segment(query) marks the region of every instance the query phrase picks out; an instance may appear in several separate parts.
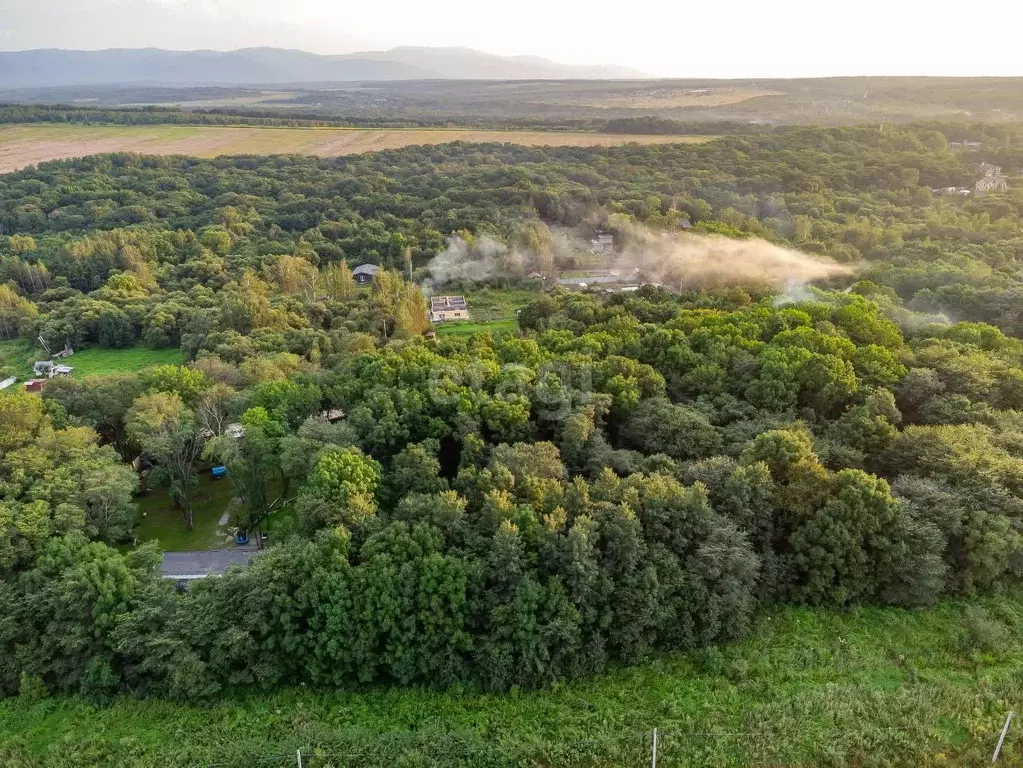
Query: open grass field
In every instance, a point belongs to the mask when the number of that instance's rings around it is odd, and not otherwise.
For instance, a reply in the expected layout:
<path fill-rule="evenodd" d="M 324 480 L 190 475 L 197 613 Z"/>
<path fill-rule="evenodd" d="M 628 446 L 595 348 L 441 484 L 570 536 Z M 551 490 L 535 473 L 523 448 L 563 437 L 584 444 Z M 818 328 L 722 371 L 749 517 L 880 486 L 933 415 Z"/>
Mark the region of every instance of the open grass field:
<path fill-rule="evenodd" d="M 73 697 L 29 701 L 13 699 L 0 703 L 0 764 L 9 768 L 113 766 L 295 766 L 296 749 L 302 748 L 305 768 L 372 766 L 565 766 L 611 768 L 650 765 L 650 730 L 658 727 L 658 765 L 674 768 L 744 766 L 944 766 L 988 766 L 1005 717 L 1023 698 L 1023 596 L 948 603 L 932 610 L 860 609 L 844 613 L 787 608 L 763 616 L 749 640 L 723 649 L 657 657 L 641 665 L 542 691 L 489 695 L 464 690 L 378 689 L 351 691 L 293 689 L 271 694 L 227 694 L 208 706 L 123 698 L 101 707 Z M 998 766 L 1023 763 L 1023 727 L 1011 728 Z"/>
<path fill-rule="evenodd" d="M 74 367 L 74 376 L 78 378 L 94 375 L 105 375 L 124 372 L 136 372 L 148 367 L 159 365 L 184 363 L 184 357 L 179 349 L 155 349 L 143 347 L 133 347 L 122 349 L 91 348 L 78 351 L 66 362 Z"/>
<path fill-rule="evenodd" d="M 598 100 L 583 103 L 584 106 L 607 108 L 646 109 L 656 110 L 706 107 L 716 107 L 740 103 L 754 98 L 785 95 L 780 91 L 754 87 L 741 87 L 705 87 L 696 88 L 674 87 L 652 88 L 645 92 L 628 92 L 612 95 L 605 95 Z"/>
<path fill-rule="evenodd" d="M 493 320 L 481 322 L 463 321 L 446 322 L 437 326 L 436 331 L 440 336 L 471 336 L 476 334 L 489 332 L 494 334 L 513 333 L 518 329 L 517 322 L 513 319 L 506 320 Z"/>
<path fill-rule="evenodd" d="M 136 372 L 148 367 L 165 364 L 181 364 L 185 359 L 179 349 L 154 349 L 143 347 L 132 347 L 123 349 L 91 348 L 80 350 L 65 361 L 75 369 L 73 374 L 76 378 L 125 372 Z M 41 349 L 29 346 L 20 340 L 0 341 L 0 372 L 7 371 L 23 380 L 32 376 L 32 365 L 35 360 L 45 359 Z"/>
<path fill-rule="evenodd" d="M 240 127 L 163 125 L 143 126 L 28 124 L 0 126 L 0 173 L 9 172 L 48 160 L 72 158 L 111 152 L 132 152 L 161 155 L 178 154 L 203 157 L 246 154 L 305 154 L 335 156 L 398 148 L 410 145 L 447 143 L 456 141 L 512 143 L 535 146 L 616 146 L 628 143 L 669 143 L 707 141 L 706 136 L 672 136 L 620 135 L 580 132 L 509 131 L 461 129 L 375 129 Z"/>

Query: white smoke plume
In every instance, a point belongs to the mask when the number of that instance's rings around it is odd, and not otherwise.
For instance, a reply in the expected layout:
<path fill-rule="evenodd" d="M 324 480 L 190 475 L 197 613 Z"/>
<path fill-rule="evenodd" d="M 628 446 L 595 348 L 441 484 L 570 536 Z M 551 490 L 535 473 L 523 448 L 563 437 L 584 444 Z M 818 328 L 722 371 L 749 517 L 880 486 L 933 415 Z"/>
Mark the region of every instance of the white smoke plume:
<path fill-rule="evenodd" d="M 806 283 L 852 273 L 851 267 L 756 238 L 736 239 L 722 236 L 685 233 L 674 236 L 657 236 L 647 230 L 638 227 L 629 233 L 628 241 L 618 259 L 620 265 L 639 268 L 649 281 L 664 283 L 676 288 L 736 286 L 753 286 L 786 291 L 794 295 L 800 292 Z"/>
<path fill-rule="evenodd" d="M 619 229 L 616 255 L 600 266 L 627 275 L 634 274 L 637 282 L 660 283 L 675 289 L 704 287 L 743 286 L 783 291 L 795 298 L 807 283 L 853 273 L 851 267 L 755 238 L 741 239 L 690 233 L 660 235 L 634 224 L 623 232 Z M 484 235 L 470 244 L 460 237 L 449 237 L 447 248 L 432 259 L 427 266 L 429 276 L 423 287 L 428 291 L 452 281 L 479 282 L 495 278 L 522 277 L 532 270 L 545 271 L 540 256 L 521 246 L 508 246 Z M 589 243 L 565 230 L 553 230 L 550 256 L 557 267 L 571 266 L 578 257 L 588 258 Z"/>
<path fill-rule="evenodd" d="M 471 245 L 459 236 L 449 237 L 447 248 L 432 259 L 427 266 L 429 276 L 423 287 L 430 292 L 436 287 L 453 281 L 480 282 L 497 277 L 519 276 L 525 274 L 525 255 L 516 249 L 510 249 L 501 242 L 485 236 L 479 237 Z"/>

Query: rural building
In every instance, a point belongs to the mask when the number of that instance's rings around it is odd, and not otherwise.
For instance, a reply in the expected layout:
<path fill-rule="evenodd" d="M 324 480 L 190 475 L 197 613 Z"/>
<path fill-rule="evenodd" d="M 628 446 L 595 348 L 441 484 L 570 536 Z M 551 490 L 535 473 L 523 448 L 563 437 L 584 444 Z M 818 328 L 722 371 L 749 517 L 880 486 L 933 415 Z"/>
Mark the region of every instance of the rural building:
<path fill-rule="evenodd" d="M 12 386 L 17 380 L 17 376 L 12 376 L 0 382 L 0 391 L 4 390 Z"/>
<path fill-rule="evenodd" d="M 63 376 L 70 376 L 73 372 L 73 367 L 68 365 L 55 363 L 51 360 L 49 361 L 38 361 L 34 363 L 33 369 L 36 376 L 43 376 L 47 378 L 51 378 Z"/>
<path fill-rule="evenodd" d="M 591 248 L 590 249 L 591 253 L 603 255 L 614 255 L 614 236 L 608 233 L 598 232 L 595 238 L 590 241 Z"/>
<path fill-rule="evenodd" d="M 1007 182 L 1002 173 L 1002 167 L 985 162 L 979 167 L 984 177 L 976 182 L 975 191 L 979 193 L 994 191 L 1003 191 L 1007 189 Z"/>
<path fill-rule="evenodd" d="M 430 321 L 436 323 L 451 320 L 469 320 L 469 314 L 465 296 L 435 296 L 430 299 Z"/>
<path fill-rule="evenodd" d="M 39 379 L 31 379 L 25 382 L 25 390 L 28 392 L 40 392 L 43 384 L 43 380 Z"/>
<path fill-rule="evenodd" d="M 943 195 L 959 195 L 966 196 L 972 193 L 968 187 L 961 187 L 949 186 L 951 187 L 932 188 L 932 193 Z"/>
<path fill-rule="evenodd" d="M 371 264 L 364 264 L 355 268 L 352 273 L 353 278 L 358 285 L 365 285 L 369 284 L 380 269 L 379 265 Z"/>
<path fill-rule="evenodd" d="M 345 410 L 338 408 L 332 408 L 321 411 L 320 418 L 332 423 L 345 418 Z"/>

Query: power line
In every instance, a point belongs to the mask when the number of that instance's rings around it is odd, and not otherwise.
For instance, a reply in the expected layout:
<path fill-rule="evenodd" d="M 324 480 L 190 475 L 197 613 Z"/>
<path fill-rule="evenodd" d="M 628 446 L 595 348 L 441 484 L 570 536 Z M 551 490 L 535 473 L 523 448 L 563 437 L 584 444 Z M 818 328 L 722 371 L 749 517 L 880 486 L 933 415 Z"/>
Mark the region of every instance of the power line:
<path fill-rule="evenodd" d="M 303 768 L 315 768 L 321 760 L 357 760 L 369 758 L 387 759 L 386 748 L 418 748 L 426 753 L 439 748 L 447 759 L 494 757 L 521 758 L 528 757 L 528 748 L 514 748 L 485 742 L 479 735 L 448 733 L 432 743 L 419 743 L 415 740 L 401 737 L 416 735 L 415 730 L 380 734 L 378 745 L 342 751 L 323 751 L 307 746 L 300 747 L 295 752 L 255 757 L 243 754 L 231 761 L 194 764 L 195 768 L 221 768 L 242 764 L 249 765 L 275 762 L 289 766 L 297 765 L 300 754 Z M 651 730 L 633 730 L 602 739 L 579 739 L 558 741 L 554 746 L 559 756 L 580 748 L 600 748 L 632 741 L 637 751 L 637 760 L 644 754 L 649 762 L 655 737 L 658 752 L 669 754 L 672 743 L 687 740 L 765 739 L 771 742 L 779 741 L 782 735 L 768 730 L 717 731 L 689 731 L 658 728 Z M 866 735 L 927 730 L 932 727 L 923 723 L 871 728 L 837 728 L 827 731 L 830 736 Z"/>

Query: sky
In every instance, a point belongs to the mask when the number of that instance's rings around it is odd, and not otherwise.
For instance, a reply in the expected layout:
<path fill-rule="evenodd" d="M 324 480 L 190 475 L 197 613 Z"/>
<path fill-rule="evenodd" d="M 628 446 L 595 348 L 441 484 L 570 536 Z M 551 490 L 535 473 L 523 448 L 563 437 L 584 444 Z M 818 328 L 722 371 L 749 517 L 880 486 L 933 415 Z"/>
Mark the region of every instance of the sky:
<path fill-rule="evenodd" d="M 376 0 L 372 2 L 333 0 L 0 0 L 0 50 L 43 48 L 94 49 L 156 47 L 183 50 L 201 48 L 224 50 L 253 46 L 296 48 L 319 53 L 344 53 L 405 45 L 464 46 L 502 55 L 530 54 L 572 64 L 618 64 L 664 77 L 807 77 L 841 75 L 1023 75 L 1023 57 L 1018 44 L 1023 26 L 1023 2 L 1016 0 L 861 0 L 842 4 L 821 0 L 722 0 L 692 4 L 675 0 L 648 0 L 642 3 L 563 0 L 519 0 L 503 5 L 482 0 Z"/>

